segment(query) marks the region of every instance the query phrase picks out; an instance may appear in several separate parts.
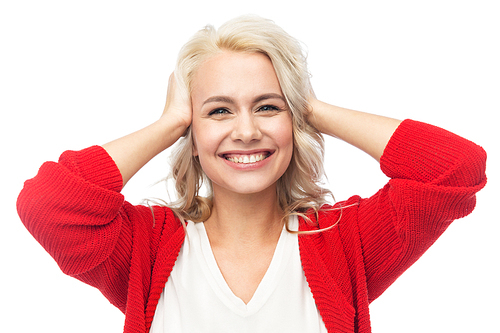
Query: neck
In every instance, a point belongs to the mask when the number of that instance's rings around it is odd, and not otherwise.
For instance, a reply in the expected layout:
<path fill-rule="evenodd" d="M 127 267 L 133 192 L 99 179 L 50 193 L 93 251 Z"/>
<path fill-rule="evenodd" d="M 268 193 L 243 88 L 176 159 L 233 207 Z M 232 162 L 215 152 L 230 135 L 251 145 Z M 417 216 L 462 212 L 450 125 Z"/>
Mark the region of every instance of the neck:
<path fill-rule="evenodd" d="M 249 246 L 256 246 L 275 245 L 283 227 L 283 212 L 279 206 L 276 195 L 276 191 L 274 186 L 262 192 L 250 194 L 243 194 L 229 193 L 220 189 L 214 188 L 212 216 L 205 222 L 205 227 L 211 243 L 212 247 L 237 248 L 243 248 Z"/>

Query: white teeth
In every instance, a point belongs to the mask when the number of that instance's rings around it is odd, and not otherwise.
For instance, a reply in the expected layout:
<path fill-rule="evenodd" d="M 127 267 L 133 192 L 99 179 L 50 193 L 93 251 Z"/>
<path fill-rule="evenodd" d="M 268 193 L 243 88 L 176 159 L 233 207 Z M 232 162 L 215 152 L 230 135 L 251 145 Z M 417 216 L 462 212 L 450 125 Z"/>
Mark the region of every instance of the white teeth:
<path fill-rule="evenodd" d="M 236 157 L 226 157 L 226 159 L 234 163 L 244 163 L 242 164 L 254 163 L 263 160 L 267 155 L 262 154 L 259 154 L 255 155 L 247 155 Z"/>

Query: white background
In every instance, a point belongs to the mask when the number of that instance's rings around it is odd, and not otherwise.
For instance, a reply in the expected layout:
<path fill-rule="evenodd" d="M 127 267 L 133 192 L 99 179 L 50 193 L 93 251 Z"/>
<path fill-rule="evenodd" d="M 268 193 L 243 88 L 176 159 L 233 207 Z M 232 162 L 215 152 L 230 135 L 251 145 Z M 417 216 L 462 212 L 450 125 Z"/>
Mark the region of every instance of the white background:
<path fill-rule="evenodd" d="M 24 180 L 33 177 L 44 161 L 57 159 L 62 151 L 106 142 L 147 125 L 159 117 L 163 108 L 168 77 L 173 68 L 178 50 L 195 31 L 210 23 L 216 26 L 240 14 L 254 13 L 272 19 L 307 46 L 313 85 L 319 98 L 336 105 L 403 119 L 410 118 L 441 126 L 482 145 L 488 153 L 488 186 L 479 193 L 476 210 L 469 216 L 454 223 L 429 251 L 371 306 L 373 333 L 428 332 L 499 332 L 499 224 L 498 209 L 500 78 L 500 12 L 496 1 L 425 0 L 415 1 L 269 1 L 127 1 L 13 0 L 0 3 L 0 62 L 1 208 L 2 216 L 0 235 L 0 332 L 122 332 L 123 315 L 94 289 L 62 274 L 50 257 L 25 230 L 16 213 L 15 201 Z M 375 161 L 342 142 L 328 138 L 326 166 L 331 188 L 339 201 L 353 194 L 369 196 L 386 182 Z M 130 202 L 137 203 L 145 197 L 166 196 L 162 185 L 152 185 L 168 174 L 167 153 L 159 156 L 139 172 L 123 191 Z"/>

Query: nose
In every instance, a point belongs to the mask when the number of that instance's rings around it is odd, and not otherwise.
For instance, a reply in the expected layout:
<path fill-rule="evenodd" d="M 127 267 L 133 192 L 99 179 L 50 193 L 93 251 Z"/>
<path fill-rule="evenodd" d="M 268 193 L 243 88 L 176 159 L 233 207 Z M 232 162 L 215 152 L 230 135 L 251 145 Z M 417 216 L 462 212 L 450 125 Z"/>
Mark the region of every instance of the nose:
<path fill-rule="evenodd" d="M 255 140 L 259 140 L 262 138 L 262 134 L 259 128 L 257 120 L 254 116 L 252 112 L 240 112 L 234 122 L 234 126 L 231 135 L 231 139 L 235 141 L 241 141 L 245 143 L 249 143 Z"/>

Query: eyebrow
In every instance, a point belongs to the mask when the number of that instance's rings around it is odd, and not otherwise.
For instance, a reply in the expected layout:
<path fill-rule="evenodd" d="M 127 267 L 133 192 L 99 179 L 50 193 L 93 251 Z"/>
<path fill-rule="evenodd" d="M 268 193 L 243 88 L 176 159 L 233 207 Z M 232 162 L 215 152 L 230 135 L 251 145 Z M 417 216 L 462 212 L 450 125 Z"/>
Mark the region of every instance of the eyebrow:
<path fill-rule="evenodd" d="M 207 103 L 222 102 L 231 104 L 235 104 L 235 100 L 228 96 L 214 96 L 205 100 L 202 105 L 209 104 Z M 285 99 L 282 95 L 274 93 L 266 93 L 268 94 L 263 94 L 256 97 L 253 101 L 253 103 L 257 103 L 264 100 L 271 99 L 279 99 L 286 103 Z"/>

